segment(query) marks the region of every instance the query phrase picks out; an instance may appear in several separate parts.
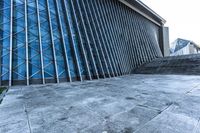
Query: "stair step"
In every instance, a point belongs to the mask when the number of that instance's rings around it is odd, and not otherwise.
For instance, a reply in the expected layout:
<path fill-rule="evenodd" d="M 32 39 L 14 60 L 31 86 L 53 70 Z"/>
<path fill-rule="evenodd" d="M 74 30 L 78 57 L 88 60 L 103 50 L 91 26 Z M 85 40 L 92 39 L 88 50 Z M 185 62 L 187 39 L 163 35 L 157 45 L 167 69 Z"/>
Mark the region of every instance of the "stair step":
<path fill-rule="evenodd" d="M 194 54 L 192 55 L 174 56 L 168 57 L 158 58 L 148 63 L 146 63 L 142 65 L 131 73 L 140 74 L 177 74 L 194 75 L 200 75 L 200 54 Z"/>

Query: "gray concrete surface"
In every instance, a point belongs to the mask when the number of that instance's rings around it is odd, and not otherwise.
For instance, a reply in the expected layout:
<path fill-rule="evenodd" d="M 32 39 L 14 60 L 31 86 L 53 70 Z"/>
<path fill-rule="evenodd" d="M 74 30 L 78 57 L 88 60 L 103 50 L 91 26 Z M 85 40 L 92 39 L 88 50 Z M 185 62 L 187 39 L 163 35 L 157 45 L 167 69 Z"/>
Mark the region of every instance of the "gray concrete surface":
<path fill-rule="evenodd" d="M 200 76 L 154 75 L 133 75 L 114 78 L 92 81 L 68 83 L 41 85 L 36 85 L 27 87 L 23 86 L 13 87 L 9 90 L 0 107 L 0 133 L 200 133 Z"/>

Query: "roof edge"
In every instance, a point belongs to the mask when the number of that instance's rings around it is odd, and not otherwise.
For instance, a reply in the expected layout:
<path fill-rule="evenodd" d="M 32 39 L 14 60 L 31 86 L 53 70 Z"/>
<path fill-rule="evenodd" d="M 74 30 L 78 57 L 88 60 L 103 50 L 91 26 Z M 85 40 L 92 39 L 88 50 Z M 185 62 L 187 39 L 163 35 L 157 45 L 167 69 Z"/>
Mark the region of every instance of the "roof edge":
<path fill-rule="evenodd" d="M 139 0 L 117 0 L 119 1 L 126 5 L 127 6 L 134 10 L 140 14 L 154 23 L 160 26 L 163 26 L 166 22 L 166 20 L 159 15 L 149 7 L 145 4 Z"/>

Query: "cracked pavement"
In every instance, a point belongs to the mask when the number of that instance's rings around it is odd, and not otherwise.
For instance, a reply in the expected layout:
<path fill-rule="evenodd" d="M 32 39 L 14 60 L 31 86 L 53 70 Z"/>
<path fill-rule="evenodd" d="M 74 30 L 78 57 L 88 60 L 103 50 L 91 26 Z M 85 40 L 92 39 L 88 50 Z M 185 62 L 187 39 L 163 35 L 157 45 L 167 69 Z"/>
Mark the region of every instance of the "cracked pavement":
<path fill-rule="evenodd" d="M 200 76 L 167 75 L 144 75 L 132 75 L 106 79 L 80 82 L 53 84 L 25 86 L 15 86 L 10 88 L 0 106 L 0 133 L 82 133 L 200 133 Z"/>

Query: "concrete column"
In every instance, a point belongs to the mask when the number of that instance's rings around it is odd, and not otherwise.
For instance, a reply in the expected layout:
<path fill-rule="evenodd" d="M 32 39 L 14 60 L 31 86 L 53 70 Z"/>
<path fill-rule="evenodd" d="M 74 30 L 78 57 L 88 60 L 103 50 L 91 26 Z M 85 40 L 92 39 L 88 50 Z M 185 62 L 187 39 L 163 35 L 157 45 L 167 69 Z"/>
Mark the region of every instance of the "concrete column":
<path fill-rule="evenodd" d="M 170 51 L 169 40 L 169 28 L 167 27 L 162 26 L 160 30 L 160 48 L 163 55 L 165 57 L 170 55 Z"/>

